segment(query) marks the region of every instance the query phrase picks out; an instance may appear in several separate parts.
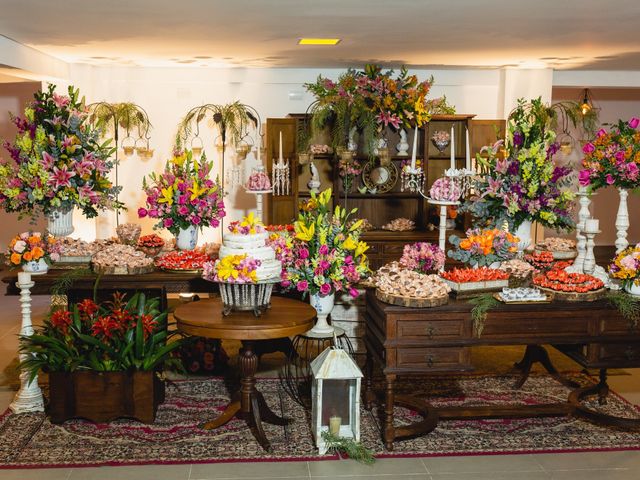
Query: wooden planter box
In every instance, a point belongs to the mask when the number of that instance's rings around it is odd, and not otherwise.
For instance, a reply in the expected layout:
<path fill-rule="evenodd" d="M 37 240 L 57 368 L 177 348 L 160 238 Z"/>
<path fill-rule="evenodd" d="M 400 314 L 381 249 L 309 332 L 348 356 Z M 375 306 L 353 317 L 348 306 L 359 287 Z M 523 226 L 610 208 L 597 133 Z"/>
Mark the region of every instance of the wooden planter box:
<path fill-rule="evenodd" d="M 80 371 L 76 372 L 49 372 L 49 404 L 47 410 L 52 423 L 61 423 L 72 418 L 82 418 L 95 422 L 107 422 L 120 417 L 134 418 L 144 423 L 150 423 L 154 421 L 158 405 L 164 401 L 165 391 L 164 382 L 157 378 L 155 372 L 136 371 L 132 372 L 111 372 Z"/>

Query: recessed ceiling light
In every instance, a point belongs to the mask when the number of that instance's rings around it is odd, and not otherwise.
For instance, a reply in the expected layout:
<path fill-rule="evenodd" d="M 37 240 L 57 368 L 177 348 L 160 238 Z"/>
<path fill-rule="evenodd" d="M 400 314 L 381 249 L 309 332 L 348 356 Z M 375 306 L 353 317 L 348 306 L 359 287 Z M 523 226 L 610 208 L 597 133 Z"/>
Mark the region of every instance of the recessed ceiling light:
<path fill-rule="evenodd" d="M 301 38 L 297 41 L 299 45 L 336 45 L 342 40 L 338 38 Z"/>

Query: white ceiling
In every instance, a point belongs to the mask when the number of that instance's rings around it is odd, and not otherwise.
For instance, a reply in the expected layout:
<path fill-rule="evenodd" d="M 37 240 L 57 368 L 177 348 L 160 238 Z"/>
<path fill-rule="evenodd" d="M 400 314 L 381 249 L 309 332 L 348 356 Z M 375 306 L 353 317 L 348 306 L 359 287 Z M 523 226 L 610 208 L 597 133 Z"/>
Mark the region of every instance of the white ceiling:
<path fill-rule="evenodd" d="M 104 65 L 188 66 L 319 67 L 343 67 L 375 62 L 390 66 L 400 65 L 441 67 L 452 66 L 496 67 L 504 66 L 569 69 L 640 70 L 640 0 L 377 0 L 63 0 L 0 0 L 0 34 L 67 61 Z M 343 41 L 336 47 L 296 46 L 298 37 L 340 37 Z"/>

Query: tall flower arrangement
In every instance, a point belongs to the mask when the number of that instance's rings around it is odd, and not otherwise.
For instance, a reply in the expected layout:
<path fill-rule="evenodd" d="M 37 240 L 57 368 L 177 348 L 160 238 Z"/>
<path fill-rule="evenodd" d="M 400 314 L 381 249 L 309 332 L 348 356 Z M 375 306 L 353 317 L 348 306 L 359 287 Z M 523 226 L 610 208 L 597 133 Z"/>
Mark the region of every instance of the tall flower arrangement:
<path fill-rule="evenodd" d="M 506 143 L 499 141 L 491 147 L 484 147 L 477 158 L 482 173 L 475 185 L 477 194 L 464 204 L 464 210 L 469 211 L 474 215 L 478 224 L 501 227 L 505 220 L 512 230 L 526 221 L 536 221 L 547 227 L 559 230 L 573 228 L 574 222 L 571 217 L 573 194 L 570 188 L 571 178 L 571 168 L 554 163 L 553 157 L 560 147 L 555 140 L 555 133 L 551 127 L 555 114 L 551 108 L 544 105 L 539 97 L 527 104 L 522 98 L 509 118 Z"/>
<path fill-rule="evenodd" d="M 139 208 L 138 213 L 139 218 L 150 217 L 158 220 L 154 228 L 165 228 L 174 234 L 193 225 L 200 228 L 210 226 L 217 227 L 225 213 L 222 188 L 218 180 L 209 179 L 213 164 L 207 161 L 204 155 L 198 160 L 194 158 L 191 151 L 175 151 L 172 159 L 167 162 L 163 174 L 153 173 L 143 180 L 143 189 L 147 197 L 145 207 Z"/>
<path fill-rule="evenodd" d="M 100 132 L 88 122 L 86 109 L 83 101 L 78 99 L 79 91 L 69 86 L 68 96 L 55 94 L 55 86 L 51 84 L 46 91 L 36 93 L 34 102 L 24 109 L 24 117 L 12 117 L 18 131 L 13 143 L 5 142 L 4 146 L 8 151 L 12 161 L 0 162 L 0 206 L 10 212 L 18 212 L 23 216 L 34 216 L 41 213 L 48 215 L 55 211 L 68 211 L 76 205 L 87 218 L 95 217 L 99 210 L 119 208 L 123 205 L 115 200 L 120 188 L 113 185 L 108 176 L 114 164 L 109 158 L 114 151 L 108 142 L 100 143 Z"/>
<path fill-rule="evenodd" d="M 304 204 L 298 219 L 294 224 L 295 232 L 292 248 L 292 262 L 286 266 L 283 285 L 304 293 L 318 294 L 326 296 L 336 292 L 347 291 L 354 297 L 359 294 L 354 285 L 369 273 L 368 262 L 365 252 L 370 248 L 360 238 L 362 221 L 358 221 L 348 226 L 350 216 L 355 213 L 356 209 L 349 212 L 337 205 L 332 214 L 330 207 L 331 197 L 331 188 L 317 195 L 313 193 L 310 200 Z"/>
<path fill-rule="evenodd" d="M 602 129 L 598 131 L 594 140 L 585 144 L 583 148 L 584 157 L 582 164 L 583 168 L 579 173 L 579 181 L 582 186 L 587 186 L 594 190 L 611 185 L 626 189 L 633 189 L 640 186 L 640 129 L 640 119 L 635 117 L 627 121 L 619 120 L 617 124 L 610 126 L 609 131 Z"/>

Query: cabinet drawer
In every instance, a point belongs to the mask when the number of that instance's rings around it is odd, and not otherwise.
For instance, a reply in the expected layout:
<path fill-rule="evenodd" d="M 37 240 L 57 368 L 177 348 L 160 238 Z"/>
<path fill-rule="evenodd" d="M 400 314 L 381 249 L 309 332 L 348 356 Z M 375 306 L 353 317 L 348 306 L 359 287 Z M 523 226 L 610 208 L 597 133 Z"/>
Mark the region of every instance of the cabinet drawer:
<path fill-rule="evenodd" d="M 374 254 L 382 253 L 382 246 L 383 244 L 376 242 L 366 242 L 369 247 L 367 251 L 367 256 Z"/>
<path fill-rule="evenodd" d="M 455 338 L 459 338 L 464 336 L 464 322 L 461 318 L 460 320 L 432 321 L 406 321 L 400 320 L 397 324 L 397 337 L 399 340 L 406 339 L 432 339 Z"/>
<path fill-rule="evenodd" d="M 397 350 L 397 366 L 401 368 L 427 372 L 431 371 L 446 370 L 464 370 L 469 368 L 470 358 L 470 352 L 468 347 L 457 347 L 455 348 L 401 348 Z"/>
<path fill-rule="evenodd" d="M 388 242 L 390 243 L 385 243 L 383 247 L 385 255 L 386 254 L 396 254 L 399 256 L 403 255 L 402 254 L 404 249 L 405 243 L 396 243 Z"/>

